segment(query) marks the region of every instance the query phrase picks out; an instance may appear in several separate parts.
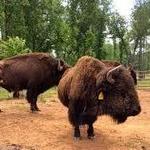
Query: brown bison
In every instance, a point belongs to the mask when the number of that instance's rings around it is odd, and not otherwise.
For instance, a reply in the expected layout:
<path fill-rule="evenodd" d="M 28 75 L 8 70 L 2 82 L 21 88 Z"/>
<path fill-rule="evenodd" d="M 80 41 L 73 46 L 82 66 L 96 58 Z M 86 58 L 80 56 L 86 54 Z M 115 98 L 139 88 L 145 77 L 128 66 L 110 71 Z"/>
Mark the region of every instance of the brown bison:
<path fill-rule="evenodd" d="M 98 60 L 92 57 L 85 56 L 80 58 L 74 67 L 70 68 L 65 72 L 60 81 L 58 87 L 58 96 L 60 100 L 68 109 L 69 120 L 74 127 L 74 137 L 79 138 L 80 134 L 79 126 L 84 124 L 88 125 L 87 133 L 89 138 L 94 137 L 94 133 L 93 124 L 96 120 L 98 115 L 110 115 L 116 122 L 120 123 L 125 122 L 128 116 L 134 116 L 140 113 L 141 109 L 139 102 L 137 93 L 135 89 L 133 78 L 131 76 L 129 71 L 123 66 L 119 66 L 111 68 L 106 66 L 105 64 Z M 104 96 L 104 101 L 97 100 L 101 91 Z"/>
<path fill-rule="evenodd" d="M 14 92 L 25 89 L 27 90 L 27 99 L 30 104 L 32 112 L 33 111 L 38 111 L 39 109 L 36 104 L 38 95 L 53 86 L 58 84 L 60 79 L 64 72 L 68 67 L 62 60 L 54 58 L 48 54 L 46 53 L 29 53 L 31 54 L 27 54 L 13 57 L 6 59 L 0 61 L 0 86 L 8 90 L 9 92 L 14 91 Z"/>

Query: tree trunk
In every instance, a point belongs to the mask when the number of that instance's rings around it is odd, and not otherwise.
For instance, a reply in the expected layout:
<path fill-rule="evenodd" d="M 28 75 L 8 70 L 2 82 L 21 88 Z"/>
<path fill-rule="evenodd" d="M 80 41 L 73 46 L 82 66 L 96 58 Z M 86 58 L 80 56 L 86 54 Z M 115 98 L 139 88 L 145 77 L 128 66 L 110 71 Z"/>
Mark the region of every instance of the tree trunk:
<path fill-rule="evenodd" d="M 143 46 L 142 42 L 142 38 L 140 38 L 139 43 L 139 63 L 138 61 L 139 65 L 139 69 L 141 72 L 142 68 L 142 61 L 143 63 L 142 56 L 142 44 Z"/>
<path fill-rule="evenodd" d="M 123 63 L 123 48 L 121 40 L 119 43 L 120 56 L 120 63 Z"/>
<path fill-rule="evenodd" d="M 4 28 L 3 34 L 3 38 L 5 39 L 9 37 L 7 36 L 12 36 L 12 26 L 11 25 L 12 21 L 11 16 L 12 18 L 11 13 L 11 0 L 4 0 L 4 17 L 5 15 L 4 23 L 4 27 L 3 30 Z"/>
<path fill-rule="evenodd" d="M 116 59 L 116 52 L 117 48 L 116 39 L 117 38 L 113 37 L 113 59 Z"/>

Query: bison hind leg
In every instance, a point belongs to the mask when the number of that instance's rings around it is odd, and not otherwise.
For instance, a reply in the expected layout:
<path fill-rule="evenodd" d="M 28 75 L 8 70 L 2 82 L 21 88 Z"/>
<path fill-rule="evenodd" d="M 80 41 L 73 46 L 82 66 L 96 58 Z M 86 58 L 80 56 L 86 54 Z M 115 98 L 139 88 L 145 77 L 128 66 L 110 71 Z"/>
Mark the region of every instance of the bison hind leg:
<path fill-rule="evenodd" d="M 38 95 L 36 91 L 34 90 L 29 90 L 31 89 L 27 90 L 27 100 L 30 104 L 30 108 L 32 112 L 39 111 L 40 111 L 40 110 L 37 105 L 37 99 Z"/>
<path fill-rule="evenodd" d="M 14 91 L 13 94 L 13 98 L 18 98 L 18 100 L 20 95 L 19 91 Z"/>

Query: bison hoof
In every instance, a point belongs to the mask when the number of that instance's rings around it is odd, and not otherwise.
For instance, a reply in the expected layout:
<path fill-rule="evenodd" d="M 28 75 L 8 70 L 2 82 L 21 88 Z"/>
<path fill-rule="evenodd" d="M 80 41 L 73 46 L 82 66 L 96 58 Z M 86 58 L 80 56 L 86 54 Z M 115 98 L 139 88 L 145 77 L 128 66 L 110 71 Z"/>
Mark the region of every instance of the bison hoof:
<path fill-rule="evenodd" d="M 93 134 L 92 136 L 88 136 L 88 139 L 92 140 L 96 138 L 95 137 Z"/>
<path fill-rule="evenodd" d="M 81 137 L 74 137 L 74 140 L 77 141 L 81 140 Z"/>
<path fill-rule="evenodd" d="M 37 107 L 32 107 L 31 105 L 31 111 L 34 112 L 39 111 L 41 110 Z"/>
<path fill-rule="evenodd" d="M 35 111 L 42 111 L 38 108 L 37 107 Z"/>
<path fill-rule="evenodd" d="M 31 110 L 31 114 L 32 113 L 36 114 L 38 112 L 34 110 Z"/>
<path fill-rule="evenodd" d="M 88 139 L 94 139 L 95 137 L 94 133 L 92 132 L 93 133 L 88 133 Z"/>

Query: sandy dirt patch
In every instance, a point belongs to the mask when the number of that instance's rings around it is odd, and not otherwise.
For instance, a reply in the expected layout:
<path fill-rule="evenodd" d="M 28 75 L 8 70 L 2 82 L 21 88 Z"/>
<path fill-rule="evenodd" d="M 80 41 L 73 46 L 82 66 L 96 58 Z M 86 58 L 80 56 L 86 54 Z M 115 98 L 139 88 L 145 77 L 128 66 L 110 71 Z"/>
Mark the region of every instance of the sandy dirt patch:
<path fill-rule="evenodd" d="M 130 117 L 124 124 L 116 125 L 109 117 L 105 116 L 98 118 L 94 125 L 95 131 L 96 136 L 94 140 L 87 140 L 86 127 L 82 127 L 81 131 L 82 139 L 79 141 L 75 141 L 72 136 L 73 132 L 72 128 L 68 121 L 67 116 L 67 109 L 60 103 L 58 99 L 48 103 L 38 103 L 41 110 L 41 112 L 33 114 L 29 112 L 29 106 L 24 99 L 20 100 L 8 100 L 0 101 L 0 108 L 4 111 L 0 113 L 0 150 L 54 150 L 52 149 L 59 150 L 150 150 L 150 91 L 142 91 L 138 91 L 142 108 L 141 114 L 135 117 Z"/>

